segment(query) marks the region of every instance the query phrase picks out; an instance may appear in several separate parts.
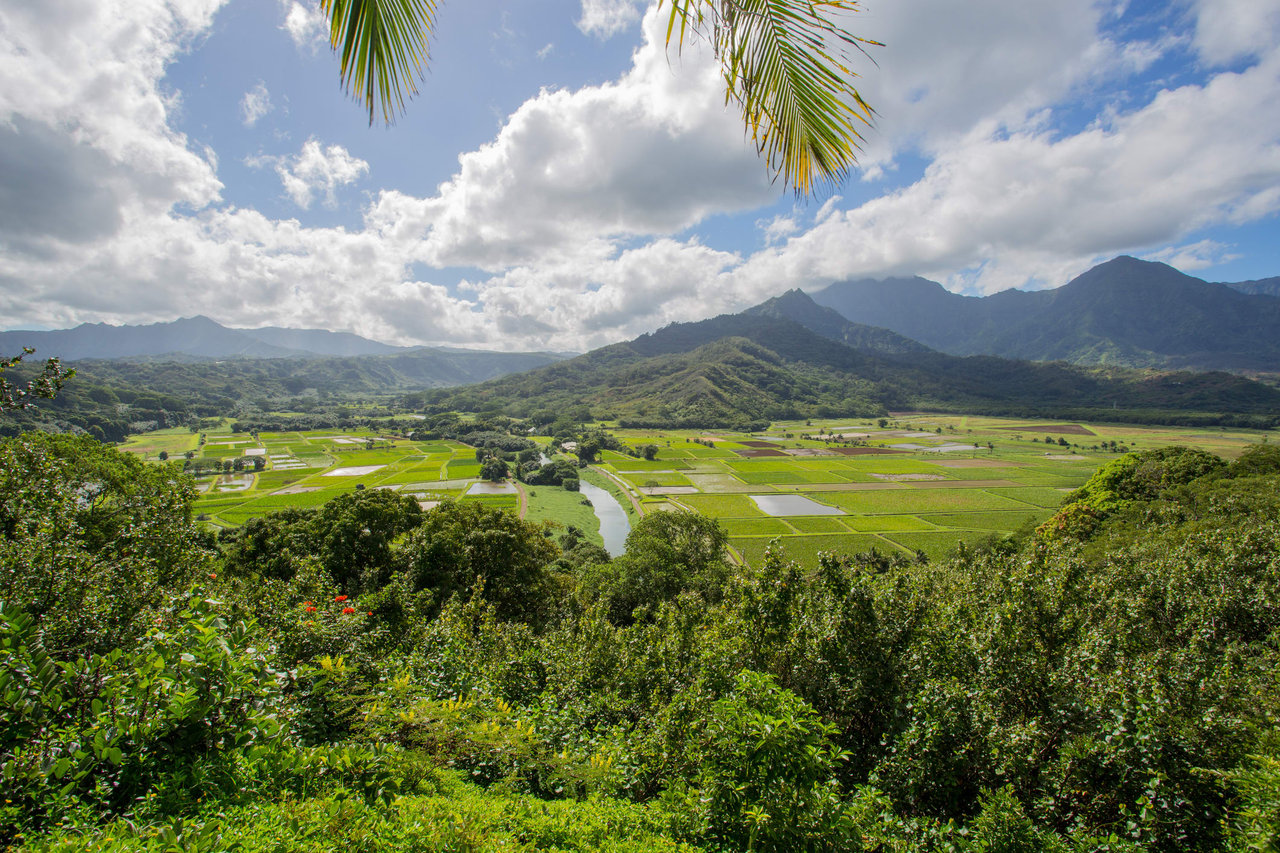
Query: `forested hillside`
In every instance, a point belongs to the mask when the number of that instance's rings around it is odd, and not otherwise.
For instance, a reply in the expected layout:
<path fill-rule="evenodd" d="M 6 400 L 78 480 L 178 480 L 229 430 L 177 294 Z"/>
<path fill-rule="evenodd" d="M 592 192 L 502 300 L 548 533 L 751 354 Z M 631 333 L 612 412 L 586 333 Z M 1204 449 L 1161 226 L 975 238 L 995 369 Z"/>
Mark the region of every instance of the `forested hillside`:
<path fill-rule="evenodd" d="M 1162 264 L 1123 256 L 1097 266 L 1056 289 L 1033 291 L 1009 290 L 983 297 L 968 297 L 946 291 L 941 285 L 921 278 L 837 282 L 812 295 L 818 304 L 832 308 L 852 322 L 887 328 L 944 352 L 959 355 L 986 355 L 1041 361 L 1060 360 L 1075 364 L 1205 370 L 1214 369 L 1280 371 L 1280 300 L 1264 295 L 1274 289 L 1274 280 L 1236 285 L 1210 284 Z"/>
<path fill-rule="evenodd" d="M 1280 410 L 1280 391 L 1231 374 L 1163 373 L 1044 364 L 981 356 L 962 358 L 929 351 L 890 333 L 864 335 L 854 324 L 831 324 L 829 316 L 803 309 L 806 299 L 767 302 L 768 309 L 679 324 L 546 367 L 463 388 L 429 392 L 421 396 L 429 410 L 496 411 L 522 417 L 540 409 L 588 404 L 598 417 L 639 425 L 700 428 L 819 416 L 869 416 L 893 409 L 956 411 L 1002 415 L 1085 418 L 1104 415 L 1129 422 L 1271 424 Z M 857 349 L 841 342 L 850 337 L 867 342 L 873 349 Z M 813 331 L 790 317 L 792 313 L 822 330 Z"/>
<path fill-rule="evenodd" d="M 69 362 L 77 374 L 56 397 L 36 410 L 0 412 L 0 436 L 40 426 L 57 430 L 83 430 L 102 440 L 121 441 L 128 433 L 198 422 L 200 418 L 233 417 L 260 418 L 266 412 L 282 410 L 305 413 L 324 413 L 323 422 L 336 427 L 341 404 L 378 395 L 473 383 L 559 361 L 559 356 L 546 353 L 504 353 L 422 348 L 392 355 L 334 358 L 282 358 L 240 359 L 220 362 L 128 361 Z M 34 374 L 29 366 L 12 372 L 19 382 Z"/>
<path fill-rule="evenodd" d="M 696 514 L 656 513 L 637 523 L 620 558 L 475 503 L 446 503 L 428 512 L 390 491 L 355 492 L 315 510 L 291 510 L 258 519 L 220 542 L 191 523 L 192 487 L 174 467 L 151 466 L 87 439 L 30 434 L 0 443 L 0 766 L 6 782 L 0 841 L 22 850 L 492 849 L 510 843 L 544 849 L 879 850 L 1261 850 L 1280 841 L 1280 747 L 1275 734 L 1280 705 L 1280 448 L 1255 444 L 1234 464 L 1184 447 L 1126 455 L 1105 466 L 1035 533 L 931 565 L 867 552 L 798 566 L 776 551 L 757 572 L 726 563 L 719 526 Z"/>

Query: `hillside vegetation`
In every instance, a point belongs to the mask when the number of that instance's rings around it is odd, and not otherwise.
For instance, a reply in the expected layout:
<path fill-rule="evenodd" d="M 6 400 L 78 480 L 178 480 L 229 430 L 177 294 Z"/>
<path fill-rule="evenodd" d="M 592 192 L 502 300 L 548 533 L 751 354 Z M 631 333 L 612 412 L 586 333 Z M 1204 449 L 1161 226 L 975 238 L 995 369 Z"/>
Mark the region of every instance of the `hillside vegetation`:
<path fill-rule="evenodd" d="M 1228 285 L 1206 283 L 1163 264 L 1122 256 L 1097 266 L 1059 288 L 1035 291 L 1010 290 L 983 297 L 964 297 L 923 278 L 837 282 L 812 295 L 816 301 L 856 323 L 885 327 L 941 351 L 957 355 L 990 355 L 1016 359 L 1171 369 L 1280 371 L 1280 299 L 1275 299 L 1275 280 Z"/>
<path fill-rule="evenodd" d="M 1162 373 L 1035 363 L 980 356 L 962 358 L 912 347 L 891 335 L 872 336 L 874 349 L 856 349 L 841 342 L 845 338 L 863 339 L 852 323 L 832 324 L 807 297 L 797 293 L 765 304 L 769 309 L 679 324 L 549 366 L 458 389 L 439 390 L 421 395 L 429 411 L 491 411 L 522 417 L 540 409 L 561 409 L 588 403 L 596 416 L 634 425 L 678 428 L 735 427 L 771 420 L 839 416 L 864 417 L 902 409 L 968 412 L 1008 416 L 1086 418 L 1098 416 L 1138 423 L 1230 423 L 1268 427 L 1280 409 L 1280 391 L 1231 374 Z M 812 331 L 792 316 L 813 322 L 823 331 Z"/>
<path fill-rule="evenodd" d="M 219 543 L 190 522 L 192 487 L 173 467 L 147 465 L 88 439 L 30 434 L 0 442 L 0 767 L 6 783 L 0 840 L 21 850 L 533 849 L 1260 851 L 1280 842 L 1280 744 L 1275 735 L 1280 698 L 1280 450 L 1257 444 L 1231 464 L 1201 451 L 1174 448 L 1121 456 L 1104 467 L 1033 535 L 931 564 L 862 553 L 797 565 L 775 550 L 756 571 L 728 565 L 718 524 L 695 514 L 657 513 L 635 524 L 624 555 L 611 560 L 481 504 L 446 503 L 428 512 L 389 491 L 355 492 L 315 510 L 287 510 L 251 522 Z"/>

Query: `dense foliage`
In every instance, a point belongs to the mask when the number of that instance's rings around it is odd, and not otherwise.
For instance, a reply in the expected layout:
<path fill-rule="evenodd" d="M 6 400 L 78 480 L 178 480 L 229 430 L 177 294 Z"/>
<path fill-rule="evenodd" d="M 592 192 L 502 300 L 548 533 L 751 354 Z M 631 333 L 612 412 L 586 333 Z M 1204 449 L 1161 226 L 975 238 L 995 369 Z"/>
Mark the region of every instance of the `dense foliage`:
<path fill-rule="evenodd" d="M 800 567 L 775 549 L 756 572 L 726 562 L 723 530 L 703 516 L 656 513 L 635 524 L 622 557 L 564 555 L 547 531 L 475 502 L 447 502 L 428 512 L 388 492 L 362 491 L 320 509 L 267 515 L 215 546 L 190 522 L 191 491 L 174 466 L 148 467 L 89 440 L 27 435 L 0 443 L 0 768 L 6 787 L 0 839 L 22 849 L 489 849 L 508 844 L 561 849 L 880 850 L 1268 850 L 1280 842 L 1280 454 L 1262 445 L 1232 463 L 1180 448 L 1126 455 L 1103 467 L 1038 533 L 933 564 L 881 555 L 826 556 Z"/>
<path fill-rule="evenodd" d="M 850 332 L 799 314 L 820 331 L 776 313 L 747 313 L 677 324 L 549 366 L 471 386 L 423 393 L 426 411 L 492 411 L 523 418 L 538 410 L 567 408 L 587 401 L 596 416 L 634 427 L 749 429 L 769 421 L 824 417 L 876 417 L 890 410 L 960 411 L 1005 416 L 1090 418 L 1096 416 L 1136 423 L 1201 424 L 1215 423 L 1266 428 L 1275 424 L 1280 392 L 1252 380 L 1226 374 L 1158 373 L 1112 368 L 1083 368 L 1060 363 L 1035 363 L 983 356 L 963 357 L 909 349 L 859 349 L 844 343 Z M 872 346 L 863 339 L 853 338 L 855 346 Z"/>

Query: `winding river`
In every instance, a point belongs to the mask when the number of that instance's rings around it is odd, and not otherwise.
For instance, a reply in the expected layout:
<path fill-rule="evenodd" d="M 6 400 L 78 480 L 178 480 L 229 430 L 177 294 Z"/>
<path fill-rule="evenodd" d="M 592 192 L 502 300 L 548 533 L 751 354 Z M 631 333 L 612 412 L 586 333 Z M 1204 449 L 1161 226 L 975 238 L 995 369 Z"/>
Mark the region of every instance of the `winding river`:
<path fill-rule="evenodd" d="M 630 523 L 626 512 L 616 499 L 609 491 L 582 480 L 579 485 L 580 492 L 591 501 L 592 507 L 600 523 L 600 533 L 603 540 L 605 550 L 612 556 L 617 556 L 623 553 L 627 536 L 630 530 Z"/>

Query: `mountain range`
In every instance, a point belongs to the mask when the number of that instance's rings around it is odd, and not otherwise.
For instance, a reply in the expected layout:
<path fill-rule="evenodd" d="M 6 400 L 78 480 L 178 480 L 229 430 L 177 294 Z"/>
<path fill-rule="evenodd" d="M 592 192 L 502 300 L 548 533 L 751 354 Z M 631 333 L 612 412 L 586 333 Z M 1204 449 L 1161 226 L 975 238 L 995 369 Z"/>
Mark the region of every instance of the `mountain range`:
<path fill-rule="evenodd" d="M 1031 362 L 987 356 L 961 357 L 931 350 L 912 341 L 840 319 L 801 292 L 793 291 L 742 313 L 677 324 L 555 364 L 475 385 L 432 391 L 422 395 L 429 411 L 501 411 L 518 417 L 585 404 L 598 416 L 637 426 L 711 428 L 807 417 L 872 416 L 896 409 L 923 409 L 1023 416 L 1098 417 L 1135 422 L 1205 422 L 1213 419 L 1184 417 L 1186 412 L 1253 414 L 1237 422 L 1272 423 L 1280 409 L 1280 390 L 1234 374 L 1155 371 Z"/>
<path fill-rule="evenodd" d="M 951 293 L 938 283 L 917 277 L 837 282 L 811 295 L 815 301 L 855 323 L 883 327 L 945 353 L 957 355 L 985 354 L 1018 359 L 1139 367 L 1280 371 L 1280 300 L 1273 295 L 1280 287 L 1280 278 L 1234 284 L 1210 283 L 1184 274 L 1165 264 L 1122 256 L 1094 267 L 1058 289 L 1037 291 L 1009 290 L 986 297 L 970 297 Z"/>
<path fill-rule="evenodd" d="M 1228 287 L 1247 294 L 1266 295 L 1280 298 L 1280 276 L 1264 279 L 1232 283 L 1222 283 Z"/>
<path fill-rule="evenodd" d="M 269 327 L 254 329 L 227 328 L 203 315 L 169 322 L 141 325 L 82 324 L 71 329 L 48 331 L 19 330 L 0 332 L 0 352 L 19 352 L 23 346 L 35 347 L 40 355 L 55 355 L 66 361 L 89 359 L 141 359 L 162 357 L 166 360 L 187 360 L 241 358 L 282 358 L 384 355 L 411 349 L 376 342 L 351 333 L 322 330 Z"/>

